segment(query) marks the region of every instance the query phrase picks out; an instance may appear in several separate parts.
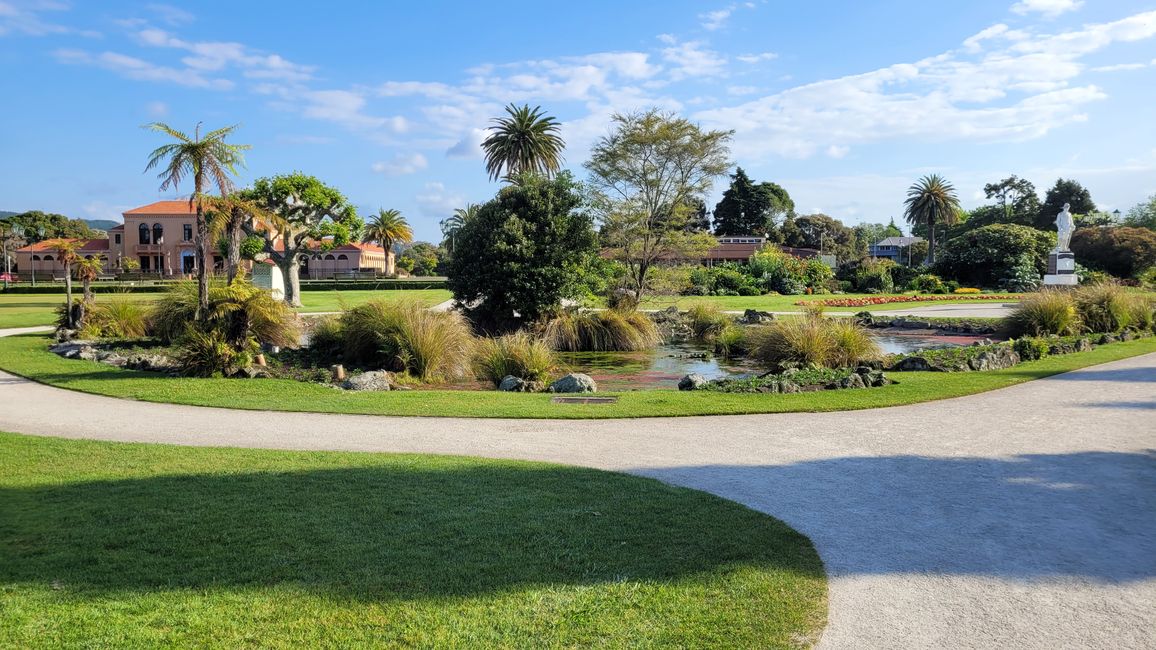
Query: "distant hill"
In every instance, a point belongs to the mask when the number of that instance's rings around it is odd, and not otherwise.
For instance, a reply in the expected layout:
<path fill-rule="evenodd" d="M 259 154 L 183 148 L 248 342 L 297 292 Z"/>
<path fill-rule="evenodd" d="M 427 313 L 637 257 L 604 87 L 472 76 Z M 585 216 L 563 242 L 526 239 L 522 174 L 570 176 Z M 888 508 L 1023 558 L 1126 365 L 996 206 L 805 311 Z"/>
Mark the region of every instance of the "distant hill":
<path fill-rule="evenodd" d="M 107 231 L 116 226 L 121 225 L 120 222 L 109 220 L 85 220 L 89 227 L 95 230 Z"/>
<path fill-rule="evenodd" d="M 20 213 L 16 212 L 6 211 L 0 211 L 0 219 L 2 219 L 20 214 Z"/>

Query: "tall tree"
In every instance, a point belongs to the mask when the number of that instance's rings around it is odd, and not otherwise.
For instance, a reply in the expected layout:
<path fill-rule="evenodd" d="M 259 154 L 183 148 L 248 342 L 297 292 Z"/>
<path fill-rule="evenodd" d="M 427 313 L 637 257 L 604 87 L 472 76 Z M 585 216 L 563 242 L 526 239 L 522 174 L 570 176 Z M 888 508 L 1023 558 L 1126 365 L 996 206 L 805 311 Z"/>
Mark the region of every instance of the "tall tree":
<path fill-rule="evenodd" d="M 576 297 L 578 274 L 574 271 L 595 252 L 596 240 L 591 216 L 584 207 L 581 187 L 568 172 L 562 172 L 553 179 L 529 173 L 500 190 L 495 198 L 481 207 L 477 215 L 462 226 L 457 249 L 449 260 L 448 283 L 456 301 L 464 306 L 472 321 L 482 330 L 493 332 L 506 331 L 534 321 L 560 305 L 562 299 Z"/>
<path fill-rule="evenodd" d="M 719 236 L 772 236 L 772 240 L 779 237 L 771 235 L 777 230 L 777 222 L 784 216 L 793 212 L 795 206 L 785 189 L 776 184 L 768 182 L 756 183 L 752 182 L 740 166 L 731 177 L 730 187 L 725 191 L 714 212 L 715 234 Z"/>
<path fill-rule="evenodd" d="M 440 227 L 444 238 L 443 242 L 451 253 L 456 243 L 456 236 L 466 222 L 475 217 L 478 213 L 480 206 L 469 202 L 464 208 L 459 208 L 455 209 L 453 215 L 439 222 Z"/>
<path fill-rule="evenodd" d="M 1127 226 L 1156 230 L 1156 193 L 1145 201 L 1137 204 L 1130 209 L 1125 217 L 1124 222 Z"/>
<path fill-rule="evenodd" d="M 278 217 L 277 223 L 270 226 L 254 219 L 246 222 L 245 229 L 248 234 L 260 236 L 264 242 L 264 251 L 281 269 L 285 279 L 285 301 L 294 306 L 300 306 L 300 269 L 302 261 L 312 253 L 314 248 L 324 249 L 348 243 L 354 234 L 360 232 L 363 225 L 355 210 L 342 193 L 311 176 L 296 172 L 291 174 L 258 179 L 248 193 L 257 205 Z"/>
<path fill-rule="evenodd" d="M 886 226 L 884 232 L 884 237 L 902 237 L 903 235 L 902 230 L 897 226 L 893 216 Z"/>
<path fill-rule="evenodd" d="M 212 258 L 205 214 L 205 197 L 210 186 L 215 186 L 222 197 L 233 191 L 234 185 L 231 176 L 236 176 L 236 167 L 244 163 L 242 152 L 251 146 L 226 143 L 226 139 L 237 129 L 236 125 L 217 129 L 201 135 L 199 122 L 196 126 L 193 138 L 163 123 L 157 122 L 146 125 L 147 129 L 165 134 L 176 141 L 157 148 L 150 155 L 145 172 L 163 164 L 163 169 L 158 176 L 161 181 L 160 190 L 177 189 L 184 178 L 191 176 L 194 190 L 189 202 L 196 207 L 194 240 L 198 288 L 198 307 L 195 318 L 200 320 L 206 317 L 209 308 L 208 269 Z"/>
<path fill-rule="evenodd" d="M 559 171 L 563 160 L 562 155 L 565 145 L 559 134 L 560 126 L 556 119 L 543 113 L 540 106 L 530 109 L 527 104 L 520 107 L 511 104 L 505 107 L 508 117 L 493 118 L 494 126 L 490 127 L 490 133 L 482 143 L 487 171 L 492 181 L 504 178 L 508 181 L 528 173 L 550 176 Z"/>
<path fill-rule="evenodd" d="M 205 197 L 208 241 L 224 241 L 224 253 L 227 282 L 231 284 L 241 271 L 241 261 L 245 235 L 245 226 L 247 222 L 254 219 L 268 227 L 278 223 L 279 218 L 256 203 L 250 190 L 244 190 L 219 197 Z"/>
<path fill-rule="evenodd" d="M 646 290 L 649 271 L 656 262 L 664 259 L 700 255 L 713 245 L 714 239 L 704 233 L 687 233 L 686 225 L 691 216 L 689 200 L 707 195 L 716 178 L 730 169 L 729 144 L 733 131 L 706 131 L 686 119 L 654 109 L 613 116 L 614 131 L 597 142 L 585 167 L 589 171 L 595 206 L 601 220 L 603 237 L 613 256 L 627 266 L 629 280 L 640 299 Z"/>
<path fill-rule="evenodd" d="M 53 247 L 56 251 L 57 257 L 64 267 L 65 292 L 66 296 L 65 309 L 65 322 L 68 329 L 75 329 L 79 316 L 72 300 L 72 286 L 73 265 L 80 259 L 78 252 L 80 241 L 69 239 L 61 239 L 54 242 Z"/>
<path fill-rule="evenodd" d="M 1091 197 L 1090 192 L 1076 180 L 1060 178 L 1047 192 L 1036 218 L 1035 227 L 1042 230 L 1055 230 L 1055 218 L 1062 210 L 1065 203 L 1070 204 L 1070 213 L 1084 215 L 1097 212 L 1097 208 Z"/>
<path fill-rule="evenodd" d="M 861 258 L 866 253 L 865 243 L 861 248 L 857 244 L 854 232 L 839 220 L 821 213 L 798 216 L 793 221 L 801 236 L 801 247 L 819 250 L 825 254 L 834 254 L 840 262 Z"/>
<path fill-rule="evenodd" d="M 934 264 L 936 252 L 936 228 L 940 225 L 950 226 L 958 221 L 961 207 L 954 187 L 942 177 L 935 173 L 922 178 L 909 188 L 905 205 L 905 218 L 910 225 L 925 225 L 928 229 L 928 255 L 926 264 Z"/>
<path fill-rule="evenodd" d="M 387 251 L 387 257 L 395 243 L 409 243 L 413 241 L 413 232 L 407 221 L 397 209 L 379 209 L 378 214 L 371 219 L 366 225 L 361 239 L 366 242 L 376 242 Z"/>
<path fill-rule="evenodd" d="M 83 301 L 86 307 L 93 302 L 94 296 L 92 289 L 92 282 L 98 278 L 103 270 L 103 261 L 97 256 L 85 258 L 77 259 L 75 263 L 77 278 L 82 282 L 82 289 Z"/>
<path fill-rule="evenodd" d="M 64 215 L 34 210 L 8 216 L 0 220 L 0 224 L 10 227 L 17 226 L 23 229 L 24 240 L 29 244 L 52 239 L 89 239 L 94 238 L 95 234 L 86 222 L 80 219 L 71 219 Z"/>
<path fill-rule="evenodd" d="M 1040 205 L 1035 186 L 1028 180 L 1013 175 L 994 183 L 989 183 L 984 186 L 985 197 L 989 199 L 995 199 L 1003 217 L 1001 222 L 1032 226 L 1040 209 Z M 980 227 L 990 224 L 977 221 L 973 226 Z"/>

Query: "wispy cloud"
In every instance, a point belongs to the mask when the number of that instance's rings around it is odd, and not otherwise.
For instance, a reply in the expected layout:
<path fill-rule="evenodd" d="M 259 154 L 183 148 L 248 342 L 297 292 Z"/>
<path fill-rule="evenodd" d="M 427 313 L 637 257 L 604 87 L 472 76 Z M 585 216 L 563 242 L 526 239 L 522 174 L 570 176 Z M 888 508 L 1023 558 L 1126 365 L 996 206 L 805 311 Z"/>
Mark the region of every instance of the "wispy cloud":
<path fill-rule="evenodd" d="M 425 156 L 420 153 L 413 153 L 411 154 L 399 154 L 388 162 L 380 162 L 374 163 L 371 167 L 372 171 L 376 173 L 382 173 L 388 176 L 395 176 L 412 174 L 425 169 L 428 167 L 428 162 Z"/>
<path fill-rule="evenodd" d="M 736 5 L 731 5 L 722 9 L 699 14 L 699 18 L 702 22 L 701 24 L 703 28 L 709 31 L 714 31 L 723 27 L 736 8 Z"/>
<path fill-rule="evenodd" d="M 0 37 L 13 34 L 36 37 L 73 34 L 88 37 L 97 38 L 101 36 L 100 32 L 75 28 L 61 23 L 46 19 L 45 14 L 55 13 L 61 14 L 70 8 L 67 3 L 50 0 L 0 0 Z"/>
<path fill-rule="evenodd" d="M 171 83 L 189 87 L 219 90 L 227 90 L 234 87 L 234 83 L 228 79 L 210 78 L 190 69 L 180 69 L 156 64 L 134 57 L 114 52 L 91 53 L 83 50 L 60 49 L 52 53 L 59 62 L 72 65 L 86 65 L 106 69 L 127 78 L 142 81 Z"/>
<path fill-rule="evenodd" d="M 1023 0 L 1011 6 L 1011 12 L 1023 15 L 1034 13 L 1038 13 L 1048 17 L 1054 17 L 1064 13 L 1077 10 L 1084 4 L 1083 0 Z"/>

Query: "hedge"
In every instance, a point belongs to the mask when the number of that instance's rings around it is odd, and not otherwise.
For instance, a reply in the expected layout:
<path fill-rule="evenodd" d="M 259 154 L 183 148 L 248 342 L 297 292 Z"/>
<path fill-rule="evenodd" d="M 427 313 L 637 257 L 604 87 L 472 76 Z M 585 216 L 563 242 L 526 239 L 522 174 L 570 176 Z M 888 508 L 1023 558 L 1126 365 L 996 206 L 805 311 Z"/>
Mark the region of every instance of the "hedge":
<path fill-rule="evenodd" d="M 365 290 L 446 289 L 446 282 L 445 278 L 417 279 L 345 280 L 310 280 L 301 282 L 301 291 Z M 92 290 L 96 293 L 164 293 L 177 282 L 169 281 L 146 284 L 132 284 L 117 282 L 97 282 L 92 284 Z M 39 283 L 35 286 L 22 283 L 18 285 L 12 285 L 6 290 L 0 289 L 0 293 L 11 294 L 64 294 L 64 287 L 63 283 Z M 74 291 L 80 292 L 80 282 L 74 282 Z"/>

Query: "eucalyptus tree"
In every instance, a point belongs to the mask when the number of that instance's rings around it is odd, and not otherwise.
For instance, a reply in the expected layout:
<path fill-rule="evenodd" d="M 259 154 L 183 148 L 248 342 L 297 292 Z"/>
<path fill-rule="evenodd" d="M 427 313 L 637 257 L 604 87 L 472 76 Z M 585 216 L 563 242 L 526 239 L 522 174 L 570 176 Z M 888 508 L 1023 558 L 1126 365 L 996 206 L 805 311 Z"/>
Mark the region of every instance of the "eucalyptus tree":
<path fill-rule="evenodd" d="M 961 210 L 959 200 L 954 187 L 942 177 L 936 174 L 931 174 L 920 179 L 909 188 L 905 202 L 905 217 L 908 223 L 914 226 L 920 225 L 927 228 L 929 245 L 926 263 L 929 265 L 935 263 L 936 245 L 936 227 L 940 225 L 953 225 L 958 221 Z"/>
<path fill-rule="evenodd" d="M 531 109 L 527 104 L 520 107 L 510 104 L 504 108 L 508 116 L 492 119 L 495 125 L 489 128 L 490 133 L 482 143 L 487 172 L 492 180 L 504 179 L 509 182 L 528 173 L 550 177 L 561 169 L 565 144 L 559 133 L 560 125 L 554 117 L 545 114 L 539 105 Z"/>
<path fill-rule="evenodd" d="M 197 320 L 203 319 L 209 310 L 208 271 L 211 258 L 207 224 L 205 217 L 205 198 L 210 187 L 215 186 L 221 196 L 232 192 L 234 185 L 231 177 L 236 175 L 236 166 L 244 164 L 243 152 L 251 146 L 227 143 L 226 139 L 236 130 L 237 125 L 225 127 L 201 134 L 201 123 L 197 123 L 192 138 L 164 123 L 156 122 L 143 127 L 170 136 L 174 141 L 157 148 L 151 153 L 145 172 L 162 165 L 162 170 L 158 176 L 161 181 L 160 190 L 177 189 L 182 181 L 191 176 L 194 191 L 189 200 L 196 210 L 194 243 L 195 247 L 198 294 Z"/>

